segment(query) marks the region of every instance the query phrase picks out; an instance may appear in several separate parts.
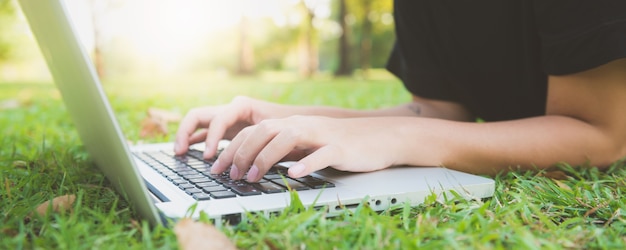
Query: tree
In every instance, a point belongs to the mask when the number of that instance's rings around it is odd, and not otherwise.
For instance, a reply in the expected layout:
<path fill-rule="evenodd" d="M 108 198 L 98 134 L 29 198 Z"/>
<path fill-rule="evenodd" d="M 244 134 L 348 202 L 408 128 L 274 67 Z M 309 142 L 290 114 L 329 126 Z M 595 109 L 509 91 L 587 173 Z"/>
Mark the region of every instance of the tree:
<path fill-rule="evenodd" d="M 13 47 L 13 43 L 11 39 L 6 37 L 10 36 L 6 34 L 12 30 L 8 28 L 13 25 L 15 18 L 15 8 L 11 0 L 0 0 L 0 25 L 2 25 L 0 29 L 0 62 L 7 60 L 11 57 L 11 48 Z"/>
<path fill-rule="evenodd" d="M 362 77 L 366 77 L 370 68 L 383 66 L 393 42 L 393 34 L 392 1 L 384 0 L 339 0 L 337 19 L 342 32 L 338 42 L 339 59 L 338 57 L 339 64 L 334 75 L 348 75 L 354 69 L 360 69 Z"/>
<path fill-rule="evenodd" d="M 304 16 L 303 29 L 301 39 L 301 51 L 300 53 L 302 56 L 299 67 L 302 75 L 306 77 L 310 77 L 317 72 L 318 68 L 318 64 L 319 60 L 317 52 L 317 47 L 315 42 L 317 35 L 314 25 L 315 15 L 315 9 L 318 4 L 312 1 L 301 0 L 300 3 L 301 9 L 303 10 Z"/>
<path fill-rule="evenodd" d="M 370 17 L 372 12 L 372 0 L 362 0 L 363 12 L 361 18 L 361 29 L 360 51 L 359 55 L 360 55 L 359 65 L 361 70 L 364 77 L 368 77 L 367 76 L 368 71 L 371 66 L 372 35 L 372 31 L 373 25 Z"/>
<path fill-rule="evenodd" d="M 93 35 L 94 39 L 92 59 L 96 70 L 100 78 L 104 78 L 106 75 L 105 57 L 103 52 L 105 47 L 103 39 L 103 30 L 102 26 L 104 26 L 103 22 L 104 18 L 109 12 L 123 4 L 123 1 L 119 0 L 91 0 L 91 13 L 93 29 Z"/>
<path fill-rule="evenodd" d="M 341 33 L 339 38 L 338 47 L 339 64 L 337 69 L 335 72 L 335 76 L 346 76 L 351 74 L 350 61 L 350 51 L 349 37 L 350 31 L 346 20 L 348 12 L 346 1 L 348 0 L 338 0 L 339 5 L 337 18 L 339 25 L 341 29 Z"/>
<path fill-rule="evenodd" d="M 101 78 L 105 77 L 105 73 L 104 58 L 102 53 L 103 47 L 101 36 L 100 23 L 100 16 L 102 1 L 92 0 L 92 20 L 94 41 L 93 56 L 93 60 L 96 71 L 99 77 Z"/>
<path fill-rule="evenodd" d="M 238 41 L 238 56 L 237 69 L 236 73 L 239 75 L 249 75 L 254 73 L 254 55 L 253 46 L 250 37 L 250 26 L 248 17 L 243 13 L 240 18 L 239 26 Z"/>

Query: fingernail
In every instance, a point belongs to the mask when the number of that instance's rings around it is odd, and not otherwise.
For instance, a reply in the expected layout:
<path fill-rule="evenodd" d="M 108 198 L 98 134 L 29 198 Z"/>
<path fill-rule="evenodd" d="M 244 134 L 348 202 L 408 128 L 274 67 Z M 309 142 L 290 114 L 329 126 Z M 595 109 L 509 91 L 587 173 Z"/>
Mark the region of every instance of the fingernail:
<path fill-rule="evenodd" d="M 174 152 L 177 154 L 179 151 L 180 147 L 178 142 L 174 144 Z"/>
<path fill-rule="evenodd" d="M 296 163 L 290 167 L 288 171 L 291 176 L 297 176 L 305 170 L 305 165 L 301 163 Z"/>
<path fill-rule="evenodd" d="M 253 165 L 250 169 L 247 174 L 247 180 L 248 182 L 252 182 L 256 181 L 257 177 L 258 177 L 259 171 L 258 167 L 255 165 Z"/>
<path fill-rule="evenodd" d="M 230 177 L 231 179 L 235 179 L 235 180 L 239 178 L 239 169 L 234 165 L 232 165 L 231 168 L 230 173 Z"/>

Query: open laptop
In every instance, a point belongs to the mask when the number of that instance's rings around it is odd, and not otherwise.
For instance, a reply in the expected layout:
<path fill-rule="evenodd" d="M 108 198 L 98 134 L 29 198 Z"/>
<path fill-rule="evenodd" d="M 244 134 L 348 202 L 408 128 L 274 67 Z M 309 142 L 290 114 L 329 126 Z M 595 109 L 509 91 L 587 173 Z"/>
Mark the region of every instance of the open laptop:
<path fill-rule="evenodd" d="M 347 209 L 353 209 L 362 202 L 367 202 L 371 208 L 378 211 L 407 202 L 413 205 L 421 204 L 426 197 L 434 193 L 440 196 L 452 190 L 468 199 L 491 197 L 496 186 L 493 180 L 440 167 L 395 167 L 368 173 L 350 173 L 337 171 L 329 168 L 317 172 L 306 178 L 291 180 L 285 178 L 285 167 L 277 167 L 268 174 L 261 183 L 252 184 L 229 180 L 223 175 L 213 176 L 207 173 L 211 163 L 196 156 L 201 152 L 192 148 L 190 156 L 172 158 L 172 143 L 144 145 L 133 147 L 128 146 L 89 58 L 81 46 L 73 29 L 66 8 L 61 0 L 18 0 L 35 36 L 57 86 L 89 155 L 120 193 L 124 194 L 137 212 L 153 224 L 161 223 L 167 218 L 180 218 L 186 216 L 189 208 L 196 203 L 196 214 L 202 210 L 219 225 L 225 222 L 237 223 L 247 211 L 267 215 L 282 211 L 290 202 L 290 196 L 286 186 L 296 190 L 304 206 L 325 210 L 329 216 L 336 215 Z"/>

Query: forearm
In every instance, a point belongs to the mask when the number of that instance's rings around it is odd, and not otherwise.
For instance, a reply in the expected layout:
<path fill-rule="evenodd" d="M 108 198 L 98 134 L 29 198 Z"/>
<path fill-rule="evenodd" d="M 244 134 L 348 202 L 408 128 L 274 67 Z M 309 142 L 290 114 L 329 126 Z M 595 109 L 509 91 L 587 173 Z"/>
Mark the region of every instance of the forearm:
<path fill-rule="evenodd" d="M 377 117 L 401 116 L 406 117 L 422 117 L 437 118 L 449 120 L 465 121 L 469 121 L 473 119 L 469 112 L 459 105 L 449 102 L 429 100 L 415 97 L 413 101 L 411 102 L 396 106 L 371 110 L 361 110 L 320 106 L 288 106 L 286 114 L 299 115 L 306 115 L 323 116 L 337 118 Z"/>
<path fill-rule="evenodd" d="M 404 140 L 407 144 L 395 146 L 400 154 L 394 164 L 401 164 L 431 166 L 442 166 L 466 172 L 481 174 L 494 174 L 503 170 L 543 168 L 551 167 L 560 162 L 566 162 L 573 165 L 589 163 L 594 166 L 606 166 L 624 156 L 623 143 L 615 140 L 611 136 L 601 129 L 579 120 L 561 116 L 545 116 L 513 121 L 487 123 L 473 123 L 453 122 L 435 119 L 416 119 L 395 121 L 394 137 L 401 139 L 406 138 L 414 138 L 410 140 Z"/>

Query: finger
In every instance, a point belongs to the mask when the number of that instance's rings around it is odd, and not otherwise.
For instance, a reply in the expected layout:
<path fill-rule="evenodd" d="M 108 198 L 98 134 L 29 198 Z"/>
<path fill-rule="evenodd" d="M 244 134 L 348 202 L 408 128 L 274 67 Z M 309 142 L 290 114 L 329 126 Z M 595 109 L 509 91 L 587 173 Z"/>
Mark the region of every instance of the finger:
<path fill-rule="evenodd" d="M 247 176 L 247 180 L 250 182 L 255 182 L 259 181 L 272 166 L 294 150 L 298 141 L 291 133 L 285 132 L 280 132 L 263 147 L 254 160 L 253 164 Z"/>
<path fill-rule="evenodd" d="M 180 122 L 176 135 L 175 142 L 174 150 L 177 155 L 184 154 L 187 150 L 190 144 L 189 138 L 198 128 L 202 126 L 201 118 L 204 108 L 196 108 L 189 111 Z"/>
<path fill-rule="evenodd" d="M 247 120 L 243 118 L 245 118 L 247 114 L 244 106 L 241 101 L 237 101 L 239 98 L 235 98 L 227 107 L 224 111 L 219 114 L 211 123 L 208 130 L 205 142 L 206 144 L 206 149 L 204 153 L 204 158 L 209 159 L 213 157 L 217 151 L 217 147 L 220 140 L 223 139 L 227 129 L 232 126 L 240 120 Z"/>
<path fill-rule="evenodd" d="M 229 117 L 223 118 L 225 117 L 216 117 L 209 126 L 207 130 L 207 134 L 205 140 L 206 149 L 203 156 L 205 159 L 209 159 L 213 157 L 217 151 L 217 147 L 218 143 L 223 137 L 226 129 L 230 124 Z"/>
<path fill-rule="evenodd" d="M 207 131 L 206 129 L 202 129 L 198 131 L 197 131 L 190 136 L 189 139 L 189 143 L 190 145 L 204 141 L 207 135 Z"/>
<path fill-rule="evenodd" d="M 314 172 L 333 165 L 337 160 L 339 155 L 338 150 L 336 147 L 329 145 L 320 148 L 309 155 L 305 157 L 289 168 L 288 173 L 290 177 L 295 178 L 299 178 L 310 174 Z"/>
<path fill-rule="evenodd" d="M 211 174 L 219 174 L 225 171 L 229 167 L 233 166 L 233 159 L 235 154 L 242 143 L 248 135 L 251 129 L 255 128 L 251 126 L 244 129 L 234 137 L 226 148 L 222 152 L 214 163 L 211 169 Z"/>
<path fill-rule="evenodd" d="M 261 174 L 265 173 L 269 167 L 262 163 L 264 165 L 252 166 L 253 162 L 259 157 L 260 152 L 264 150 L 270 143 L 278 135 L 281 130 L 280 126 L 275 122 L 265 121 L 260 124 L 250 128 L 247 132 L 248 134 L 238 147 L 233 157 L 233 166 L 239 169 L 235 170 L 231 169 L 231 178 L 240 179 L 250 168 L 254 168 L 251 172 L 251 179 L 256 179 Z M 286 154 L 291 150 L 287 150 L 283 155 L 281 152 L 272 152 L 273 155 L 278 154 L 280 155 L 276 161 Z M 280 141 L 289 142 L 288 138 L 283 137 Z"/>

